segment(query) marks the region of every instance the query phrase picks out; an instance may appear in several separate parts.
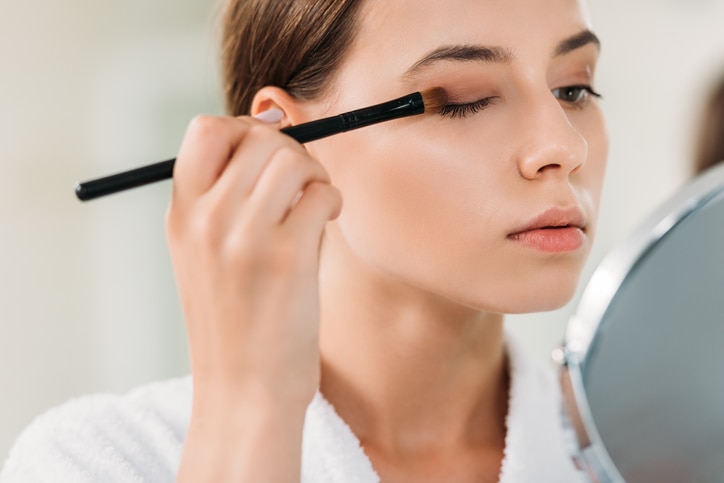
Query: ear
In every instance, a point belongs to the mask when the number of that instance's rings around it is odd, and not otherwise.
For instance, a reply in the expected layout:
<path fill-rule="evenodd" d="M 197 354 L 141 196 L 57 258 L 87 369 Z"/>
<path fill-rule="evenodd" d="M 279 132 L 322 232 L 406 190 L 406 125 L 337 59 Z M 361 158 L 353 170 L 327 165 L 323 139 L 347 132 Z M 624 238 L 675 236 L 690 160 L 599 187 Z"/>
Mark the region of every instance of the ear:
<path fill-rule="evenodd" d="M 256 93 L 252 101 L 251 108 L 251 115 L 254 116 L 269 109 L 274 108 L 280 109 L 284 112 L 284 116 L 281 122 L 281 128 L 285 127 L 300 124 L 309 120 L 305 112 L 302 108 L 302 103 L 289 94 L 288 92 L 278 87 L 270 86 L 265 86 Z"/>

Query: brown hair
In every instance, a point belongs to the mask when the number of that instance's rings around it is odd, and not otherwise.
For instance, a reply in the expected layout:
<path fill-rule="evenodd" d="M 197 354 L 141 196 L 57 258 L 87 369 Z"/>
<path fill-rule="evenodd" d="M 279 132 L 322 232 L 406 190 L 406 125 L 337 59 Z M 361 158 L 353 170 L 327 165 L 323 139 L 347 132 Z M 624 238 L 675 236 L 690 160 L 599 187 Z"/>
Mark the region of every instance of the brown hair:
<path fill-rule="evenodd" d="M 724 76 L 711 94 L 706 105 L 703 115 L 694 167 L 695 174 L 699 174 L 705 170 L 724 160 Z"/>
<path fill-rule="evenodd" d="M 227 112 L 231 115 L 242 115 L 249 114 L 253 97 L 260 88 L 269 85 L 282 88 L 299 100 L 311 100 L 316 98 L 329 87 L 331 80 L 356 32 L 356 17 L 361 0 L 227 0 L 222 17 L 222 74 Z"/>

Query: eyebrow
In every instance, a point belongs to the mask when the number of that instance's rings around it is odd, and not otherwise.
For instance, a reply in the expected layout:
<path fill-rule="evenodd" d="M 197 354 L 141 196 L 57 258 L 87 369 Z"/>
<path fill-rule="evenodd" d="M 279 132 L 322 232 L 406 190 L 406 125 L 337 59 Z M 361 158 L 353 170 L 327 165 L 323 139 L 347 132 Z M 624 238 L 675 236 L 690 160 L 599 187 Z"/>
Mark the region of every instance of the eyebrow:
<path fill-rule="evenodd" d="M 477 45 L 454 45 L 440 47 L 428 53 L 410 67 L 403 75 L 403 77 L 413 77 L 425 68 L 435 63 L 442 61 L 454 61 L 467 62 L 472 61 L 488 63 L 510 63 L 514 56 L 510 50 L 499 47 L 492 47 Z"/>
<path fill-rule="evenodd" d="M 502 47 L 464 44 L 439 47 L 426 54 L 409 68 L 402 77 L 413 77 L 426 68 L 440 61 L 477 62 L 503 64 L 509 64 L 515 57 L 512 51 Z M 600 40 L 591 30 L 584 30 L 559 42 L 554 50 L 554 57 L 561 56 L 592 43 L 600 50 Z"/>
<path fill-rule="evenodd" d="M 586 29 L 572 36 L 565 39 L 558 43 L 554 51 L 554 56 L 561 56 L 585 46 L 589 44 L 594 44 L 599 51 L 600 49 L 601 43 L 598 37 L 590 30 Z"/>

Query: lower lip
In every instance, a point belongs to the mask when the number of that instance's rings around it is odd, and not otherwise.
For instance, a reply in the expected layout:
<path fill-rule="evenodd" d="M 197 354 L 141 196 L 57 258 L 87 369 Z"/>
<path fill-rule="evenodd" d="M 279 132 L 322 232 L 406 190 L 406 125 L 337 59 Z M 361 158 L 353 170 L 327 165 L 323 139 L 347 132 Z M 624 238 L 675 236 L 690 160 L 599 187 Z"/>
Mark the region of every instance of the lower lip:
<path fill-rule="evenodd" d="M 585 234 L 579 227 L 562 227 L 560 228 L 550 228 L 536 229 L 518 233 L 509 236 L 508 238 L 520 243 L 527 247 L 541 251 L 551 253 L 561 253 L 574 251 L 580 248 L 583 244 L 585 240 Z"/>

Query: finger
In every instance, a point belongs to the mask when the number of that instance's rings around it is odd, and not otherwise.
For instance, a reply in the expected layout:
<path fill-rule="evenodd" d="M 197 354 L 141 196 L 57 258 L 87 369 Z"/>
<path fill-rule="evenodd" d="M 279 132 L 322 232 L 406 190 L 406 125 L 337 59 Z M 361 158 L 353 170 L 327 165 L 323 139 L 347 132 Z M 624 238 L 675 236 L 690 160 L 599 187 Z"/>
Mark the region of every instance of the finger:
<path fill-rule="evenodd" d="M 226 118 L 203 115 L 195 117 L 190 123 L 179 151 L 174 168 L 174 194 L 192 197 L 197 197 L 208 191 L 216 182 L 228 163 L 234 152 L 252 125 L 249 120 L 242 118 Z"/>
<path fill-rule="evenodd" d="M 249 198 L 249 206 L 269 223 L 278 223 L 282 222 L 301 191 L 311 182 L 316 181 L 329 182 L 329 177 L 323 166 L 307 155 L 287 146 L 283 146 L 277 150 L 267 164 L 266 168 L 260 176 Z"/>
<path fill-rule="evenodd" d="M 286 227 L 297 232 L 301 236 L 313 243 L 317 244 L 327 222 L 338 217 L 342 208 L 342 197 L 340 191 L 329 183 L 314 181 L 306 185 L 301 197 L 295 206 L 289 213 L 284 223 Z"/>
<path fill-rule="evenodd" d="M 257 123 L 248 130 L 243 141 L 234 152 L 232 157 L 213 190 L 231 206 L 238 207 L 244 203 L 254 189 L 262 173 L 267 167 L 271 158 L 281 149 L 286 148 L 295 151 L 301 155 L 306 155 L 304 149 L 295 141 L 276 130 L 261 124 Z"/>

